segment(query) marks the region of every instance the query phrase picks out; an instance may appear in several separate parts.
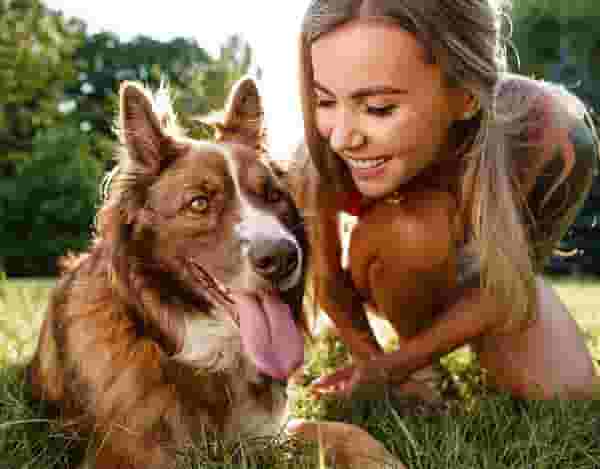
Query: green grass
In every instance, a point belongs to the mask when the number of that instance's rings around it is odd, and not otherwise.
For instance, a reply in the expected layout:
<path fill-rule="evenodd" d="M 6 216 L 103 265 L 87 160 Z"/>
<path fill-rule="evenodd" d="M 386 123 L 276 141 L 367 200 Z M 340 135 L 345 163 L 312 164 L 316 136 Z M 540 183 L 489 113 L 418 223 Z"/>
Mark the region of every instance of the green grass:
<path fill-rule="evenodd" d="M 589 349 L 596 361 L 600 363 L 600 280 L 592 278 L 571 277 L 566 279 L 554 279 L 554 285 L 559 295 L 563 301 L 567 305 L 573 316 L 587 336 Z"/>
<path fill-rule="evenodd" d="M 298 385 L 291 388 L 295 416 L 346 421 L 361 425 L 381 441 L 411 469 L 439 468 L 466 469 L 480 468 L 591 469 L 600 468 L 600 401 L 576 402 L 522 402 L 503 395 L 487 395 L 476 366 L 465 351 L 459 351 L 444 360 L 453 394 L 459 397 L 452 405 L 435 408 L 395 401 L 382 393 L 353 399 L 351 403 L 328 399 L 317 401 L 309 398 L 305 387 Z M 63 433 L 53 420 L 47 418 L 48 412 L 43 405 L 32 400 L 22 378 L 22 364 L 31 352 L 54 279 L 0 281 L 0 467 L 41 469 L 75 467 L 81 442 Z M 318 450 L 282 436 L 276 439 L 247 441 L 232 445 L 218 444 L 196 449 L 180 456 L 181 467 L 186 469 L 281 468 L 312 468 L 318 465 Z M 600 281 L 577 279 L 553 280 L 558 292 L 585 331 L 593 354 L 600 360 Z M 304 372 L 307 381 L 337 366 L 347 358 L 345 347 L 335 340 L 326 338 L 313 345 Z"/>
<path fill-rule="evenodd" d="M 2 273 L 0 271 L 0 366 L 7 362 L 15 362 L 31 355 L 43 316 L 49 300 L 49 294 L 55 283 L 55 279 L 19 279 L 7 281 L 1 277 Z"/>

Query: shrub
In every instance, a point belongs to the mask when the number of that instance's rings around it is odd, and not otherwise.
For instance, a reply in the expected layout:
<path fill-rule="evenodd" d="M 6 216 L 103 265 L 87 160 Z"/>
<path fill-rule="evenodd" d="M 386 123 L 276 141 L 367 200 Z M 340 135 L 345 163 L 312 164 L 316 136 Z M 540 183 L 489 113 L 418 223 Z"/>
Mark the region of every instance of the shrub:
<path fill-rule="evenodd" d="M 51 275 L 56 273 L 56 259 L 69 251 L 80 251 L 86 247 L 90 238 L 92 223 L 98 199 L 97 190 L 102 173 L 101 164 L 90 155 L 91 137 L 71 125 L 47 130 L 36 134 L 31 157 L 20 161 L 14 178 L 0 178 L 0 255 L 8 275 Z"/>

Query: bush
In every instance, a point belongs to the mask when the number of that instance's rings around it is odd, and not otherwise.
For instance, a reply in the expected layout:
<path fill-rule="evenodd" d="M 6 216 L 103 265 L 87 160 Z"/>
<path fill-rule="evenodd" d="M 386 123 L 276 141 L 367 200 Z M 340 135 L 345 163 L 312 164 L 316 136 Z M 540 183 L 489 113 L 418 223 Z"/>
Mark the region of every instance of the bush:
<path fill-rule="evenodd" d="M 8 275 L 52 275 L 56 273 L 56 259 L 69 251 L 82 251 L 89 242 L 94 215 L 98 199 L 98 186 L 102 173 L 101 164 L 90 155 L 91 137 L 71 125 L 53 129 L 38 133 L 34 139 L 32 157 L 20 161 L 14 178 L 0 178 L 0 256 Z"/>

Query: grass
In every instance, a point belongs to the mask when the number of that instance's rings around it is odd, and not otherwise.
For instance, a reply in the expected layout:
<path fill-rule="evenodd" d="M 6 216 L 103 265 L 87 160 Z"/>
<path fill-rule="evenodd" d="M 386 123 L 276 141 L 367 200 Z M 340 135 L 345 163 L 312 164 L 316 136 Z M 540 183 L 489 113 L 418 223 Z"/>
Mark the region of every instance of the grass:
<path fill-rule="evenodd" d="M 586 333 L 592 354 L 597 361 L 600 361 L 600 281 L 596 279 L 576 278 L 577 277 L 554 282 L 557 291 L 562 300 L 567 304 L 574 317 L 585 333 Z"/>
<path fill-rule="evenodd" d="M 15 362 L 31 355 L 39 329 L 49 298 L 49 294 L 55 283 L 55 279 L 21 279 L 8 281 L 3 278 L 0 270 L 0 366 L 7 362 Z"/>
<path fill-rule="evenodd" d="M 382 442 L 411 469 L 439 468 L 540 469 L 600 469 L 600 400 L 584 402 L 523 402 L 504 395 L 487 394 L 476 365 L 464 351 L 457 351 L 444 361 L 448 379 L 448 389 L 457 397 L 452 405 L 436 408 L 397 401 L 384 394 L 359 396 L 350 403 L 329 399 L 317 401 L 309 398 L 305 387 L 297 384 L 290 389 L 295 416 L 346 421 L 361 425 Z M 54 279 L 0 281 L 0 468 L 67 468 L 76 466 L 82 443 L 72 436 L 64 434 L 48 414 L 44 405 L 32 400 L 22 378 L 22 363 L 32 352 L 35 339 Z M 318 448 L 294 441 L 282 435 L 278 438 L 247 441 L 234 444 L 211 444 L 180 455 L 180 466 L 185 469 L 288 468 L 308 469 L 319 465 Z M 582 279 L 552 279 L 560 295 L 569 307 L 588 337 L 588 344 L 594 356 L 600 360 L 600 282 Z M 327 336 L 312 347 L 304 370 L 306 381 L 335 368 L 348 358 L 344 345 Z"/>

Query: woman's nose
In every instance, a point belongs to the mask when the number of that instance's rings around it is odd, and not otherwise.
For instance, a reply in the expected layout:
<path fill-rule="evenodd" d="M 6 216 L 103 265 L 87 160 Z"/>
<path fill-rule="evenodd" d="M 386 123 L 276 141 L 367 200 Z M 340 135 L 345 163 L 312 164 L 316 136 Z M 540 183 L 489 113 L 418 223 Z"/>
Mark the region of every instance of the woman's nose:
<path fill-rule="evenodd" d="M 334 152 L 338 153 L 357 149 L 365 143 L 365 137 L 358 127 L 354 124 L 352 120 L 342 116 L 333 127 L 330 136 L 330 146 Z"/>

